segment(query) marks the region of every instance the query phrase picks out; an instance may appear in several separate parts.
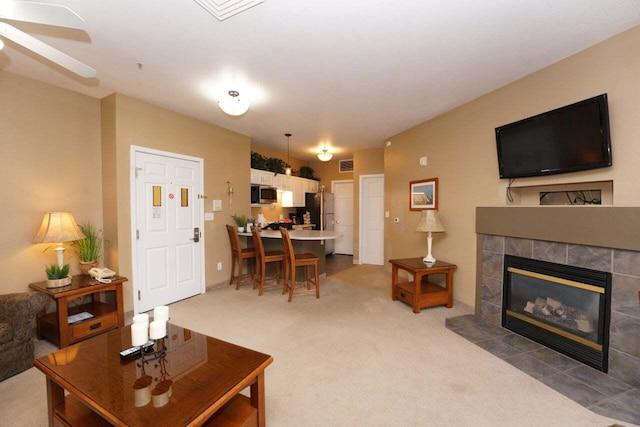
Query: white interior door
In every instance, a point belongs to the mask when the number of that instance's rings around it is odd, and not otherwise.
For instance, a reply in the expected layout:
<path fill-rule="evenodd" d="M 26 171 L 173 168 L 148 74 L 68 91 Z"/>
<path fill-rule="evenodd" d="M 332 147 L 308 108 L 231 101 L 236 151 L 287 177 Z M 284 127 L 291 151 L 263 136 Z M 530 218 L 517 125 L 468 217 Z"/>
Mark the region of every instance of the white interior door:
<path fill-rule="evenodd" d="M 353 255 L 353 180 L 347 181 L 334 181 L 332 184 L 332 191 L 334 194 L 334 230 L 344 235 L 335 241 L 334 253 L 341 254 Z"/>
<path fill-rule="evenodd" d="M 365 264 L 384 265 L 384 175 L 360 176 L 360 231 L 359 260 L 361 264 Z"/>
<path fill-rule="evenodd" d="M 132 149 L 132 155 L 135 166 L 135 212 L 133 212 L 133 255 L 134 289 L 137 312 L 142 312 L 204 292 L 204 274 L 203 270 L 204 242 L 202 235 L 203 222 L 202 215 L 203 208 L 201 198 L 203 184 L 202 180 L 203 160 L 170 153 L 146 152 Z"/>

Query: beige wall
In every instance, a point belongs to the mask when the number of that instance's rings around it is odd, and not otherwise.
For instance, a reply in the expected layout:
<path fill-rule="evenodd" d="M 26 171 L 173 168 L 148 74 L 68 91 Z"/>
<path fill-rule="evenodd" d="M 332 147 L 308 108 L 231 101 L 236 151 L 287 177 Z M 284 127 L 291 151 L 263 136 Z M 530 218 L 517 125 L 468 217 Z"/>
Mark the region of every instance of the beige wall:
<path fill-rule="evenodd" d="M 105 152 L 103 157 L 105 166 L 104 189 L 111 196 L 115 193 L 116 206 L 115 210 L 107 206 L 105 210 L 105 229 L 108 234 L 117 236 L 117 271 L 131 279 L 125 286 L 125 310 L 133 309 L 133 283 L 131 259 L 130 192 L 130 147 L 134 145 L 197 157 L 204 159 L 204 174 L 205 212 L 212 212 L 212 199 L 222 199 L 224 211 L 215 213 L 215 221 L 205 221 L 205 274 L 207 286 L 228 280 L 230 272 L 230 250 L 225 225 L 233 222 L 230 215 L 234 213 L 250 214 L 249 188 L 250 182 L 250 141 L 248 137 L 120 94 L 114 94 L 102 100 L 102 121 Z M 247 190 L 234 192 L 231 208 L 226 189 L 227 180 L 234 188 Z M 219 272 L 216 267 L 217 262 L 223 262 L 223 269 Z"/>
<path fill-rule="evenodd" d="M 53 249 L 43 250 L 54 245 L 31 243 L 45 211 L 71 211 L 78 223 L 91 220 L 98 229 L 102 229 L 102 198 L 100 152 L 100 104 L 96 99 L 42 83 L 7 72 L 0 71 L 0 168 L 3 178 L 0 182 L 0 197 L 2 204 L 0 211 L 0 229 L 2 233 L 0 244 L 0 267 L 3 277 L 0 287 L 0 293 L 25 292 L 29 283 L 46 280 L 45 265 L 57 262 Z M 72 265 L 72 273 L 79 273 L 77 260 L 68 249 L 64 260 Z"/>
<path fill-rule="evenodd" d="M 640 26 L 630 30 L 442 115 L 387 139 L 393 144 L 385 149 L 385 209 L 401 220 L 398 225 L 387 219 L 385 255 L 387 259 L 417 256 L 426 253 L 425 235 L 414 231 L 420 213 L 408 211 L 409 181 L 439 177 L 439 212 L 446 231 L 434 236 L 434 257 L 459 265 L 455 275 L 454 298 L 473 307 L 475 301 L 476 238 L 474 226 L 476 206 L 505 205 L 506 180 L 499 180 L 494 131 L 495 127 L 603 93 L 608 92 L 613 156 L 612 168 L 540 178 L 517 179 L 516 184 L 528 186 L 593 181 L 614 181 L 613 205 L 640 205 L 640 194 L 638 190 L 640 151 L 637 147 L 640 135 L 637 119 L 640 115 L 640 56 L 632 54 L 640 43 Z M 428 167 L 419 166 L 418 157 L 428 155 Z"/>

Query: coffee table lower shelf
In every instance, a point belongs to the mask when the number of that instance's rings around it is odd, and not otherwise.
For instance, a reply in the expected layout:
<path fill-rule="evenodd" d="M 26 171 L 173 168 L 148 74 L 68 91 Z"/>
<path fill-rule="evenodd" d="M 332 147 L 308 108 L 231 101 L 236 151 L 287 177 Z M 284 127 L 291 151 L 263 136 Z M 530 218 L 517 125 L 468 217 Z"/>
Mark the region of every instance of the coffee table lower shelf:
<path fill-rule="evenodd" d="M 237 395 L 224 405 L 208 420 L 202 425 L 209 427 L 253 427 L 258 425 L 257 416 L 257 409 L 251 406 L 249 398 L 242 395 Z M 53 425 L 57 427 L 81 426 L 102 427 L 107 427 L 112 425 L 86 406 L 78 399 L 72 395 L 66 395 L 64 403 L 59 404 L 55 409 Z"/>

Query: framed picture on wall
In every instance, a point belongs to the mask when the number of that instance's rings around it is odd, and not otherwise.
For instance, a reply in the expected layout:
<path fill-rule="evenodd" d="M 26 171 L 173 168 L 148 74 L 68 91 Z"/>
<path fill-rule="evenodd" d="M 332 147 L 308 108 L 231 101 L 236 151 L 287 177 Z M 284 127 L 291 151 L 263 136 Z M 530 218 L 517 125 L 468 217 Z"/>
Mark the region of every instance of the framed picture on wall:
<path fill-rule="evenodd" d="M 438 178 L 431 178 L 428 179 L 410 182 L 410 210 L 413 211 L 427 210 L 432 209 L 437 210 L 438 206 Z"/>

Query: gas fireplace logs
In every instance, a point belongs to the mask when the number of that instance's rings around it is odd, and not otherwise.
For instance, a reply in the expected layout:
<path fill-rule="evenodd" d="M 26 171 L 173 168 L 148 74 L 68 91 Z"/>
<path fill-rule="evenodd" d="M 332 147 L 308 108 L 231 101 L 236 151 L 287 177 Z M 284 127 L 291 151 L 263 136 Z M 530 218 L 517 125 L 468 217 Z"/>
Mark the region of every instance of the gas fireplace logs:
<path fill-rule="evenodd" d="M 563 304 L 559 301 L 549 298 L 545 298 L 537 297 L 535 301 L 527 301 L 524 311 L 552 323 L 577 330 L 585 333 L 589 333 L 593 332 L 593 321 L 586 312 L 580 309 Z"/>

